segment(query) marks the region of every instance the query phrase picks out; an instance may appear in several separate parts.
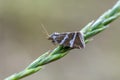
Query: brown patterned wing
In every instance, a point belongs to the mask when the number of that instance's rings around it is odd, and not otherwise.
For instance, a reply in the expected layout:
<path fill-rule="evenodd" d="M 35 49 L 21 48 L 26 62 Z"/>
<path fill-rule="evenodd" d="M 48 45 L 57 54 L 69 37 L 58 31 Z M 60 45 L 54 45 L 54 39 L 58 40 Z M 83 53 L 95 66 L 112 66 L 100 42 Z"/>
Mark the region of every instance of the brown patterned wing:
<path fill-rule="evenodd" d="M 64 34 L 66 34 L 64 38 L 60 43 L 60 45 L 62 45 L 66 47 L 71 47 L 72 48 L 74 47 L 70 44 L 73 42 L 69 42 L 73 39 L 75 33 L 71 32 L 67 32 Z"/>
<path fill-rule="evenodd" d="M 85 46 L 84 38 L 82 34 L 83 33 L 77 32 L 76 31 L 76 35 L 73 37 L 75 37 L 74 40 L 73 48 L 84 48 Z"/>
<path fill-rule="evenodd" d="M 61 42 L 58 44 L 65 46 L 73 48 L 78 48 L 78 49 L 86 47 L 85 46 L 84 38 L 81 32 L 67 32 L 65 36 Z"/>

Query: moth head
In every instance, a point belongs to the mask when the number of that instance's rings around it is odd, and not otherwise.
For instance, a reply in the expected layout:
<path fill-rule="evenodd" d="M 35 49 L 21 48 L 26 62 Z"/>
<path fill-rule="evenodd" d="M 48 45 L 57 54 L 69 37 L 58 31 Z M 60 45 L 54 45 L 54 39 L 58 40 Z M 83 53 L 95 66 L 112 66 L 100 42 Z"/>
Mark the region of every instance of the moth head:
<path fill-rule="evenodd" d="M 49 34 L 48 40 L 53 40 L 58 36 L 59 36 L 60 33 L 55 32 L 53 33 L 50 35 Z"/>

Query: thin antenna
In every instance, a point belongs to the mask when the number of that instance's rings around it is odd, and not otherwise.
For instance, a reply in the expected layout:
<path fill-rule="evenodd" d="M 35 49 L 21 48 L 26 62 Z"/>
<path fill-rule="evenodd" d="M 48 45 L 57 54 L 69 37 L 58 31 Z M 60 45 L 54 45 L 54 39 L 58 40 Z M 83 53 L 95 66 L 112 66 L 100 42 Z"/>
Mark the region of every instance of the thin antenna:
<path fill-rule="evenodd" d="M 43 24 L 41 24 L 42 27 L 44 31 L 48 37 L 50 36 L 48 32 Z"/>

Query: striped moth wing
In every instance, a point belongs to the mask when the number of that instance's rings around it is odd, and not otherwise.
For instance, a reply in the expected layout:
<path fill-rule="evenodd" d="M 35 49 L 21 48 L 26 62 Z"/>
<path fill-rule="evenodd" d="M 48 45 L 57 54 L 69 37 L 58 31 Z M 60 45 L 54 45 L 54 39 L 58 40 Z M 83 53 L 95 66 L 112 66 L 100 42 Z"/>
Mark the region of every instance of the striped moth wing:
<path fill-rule="evenodd" d="M 85 46 L 84 38 L 81 32 L 70 32 L 60 33 L 54 32 L 56 33 L 51 34 L 48 39 L 49 40 L 53 40 L 51 41 L 55 44 L 58 44 L 64 46 L 65 47 L 69 47 L 75 49 L 73 48 L 81 49 L 79 48 L 84 48 Z"/>

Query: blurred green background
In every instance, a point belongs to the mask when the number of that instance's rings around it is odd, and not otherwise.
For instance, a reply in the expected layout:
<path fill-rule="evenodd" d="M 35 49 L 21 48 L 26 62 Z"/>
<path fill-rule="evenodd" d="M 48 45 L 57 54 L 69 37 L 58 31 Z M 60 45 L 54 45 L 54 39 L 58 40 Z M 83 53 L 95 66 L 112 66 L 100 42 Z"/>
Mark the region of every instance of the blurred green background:
<path fill-rule="evenodd" d="M 57 46 L 54 46 L 51 42 L 47 40 L 47 37 L 43 30 L 41 26 L 43 23 L 49 33 L 50 34 L 54 32 L 78 31 L 83 27 L 89 22 L 93 20 L 95 20 L 103 13 L 107 10 L 111 8 L 117 1 L 118 0 L 0 0 L 0 80 L 4 79 L 4 78 L 9 76 L 14 73 L 21 71 L 29 64 L 38 57 L 46 51 L 54 49 Z M 119 18 L 112 23 L 108 29 L 96 36 L 95 36 L 93 41 L 87 44 L 85 49 L 80 50 L 78 49 L 70 51 L 68 55 L 61 59 L 48 65 L 44 66 L 42 70 L 35 74 L 25 78 L 22 80 L 120 80 L 120 43 L 119 45 L 120 37 L 120 18 Z"/>

